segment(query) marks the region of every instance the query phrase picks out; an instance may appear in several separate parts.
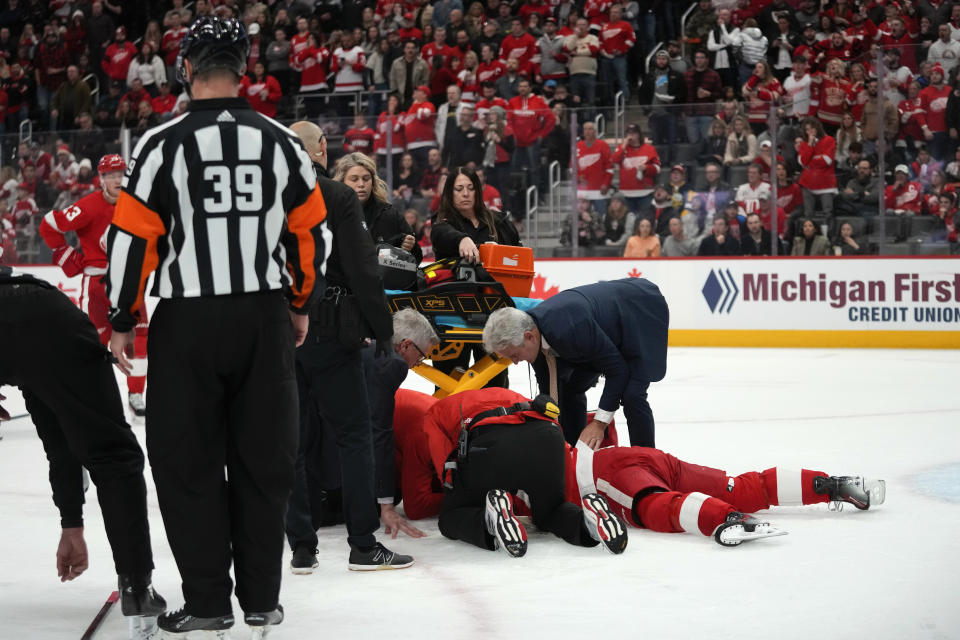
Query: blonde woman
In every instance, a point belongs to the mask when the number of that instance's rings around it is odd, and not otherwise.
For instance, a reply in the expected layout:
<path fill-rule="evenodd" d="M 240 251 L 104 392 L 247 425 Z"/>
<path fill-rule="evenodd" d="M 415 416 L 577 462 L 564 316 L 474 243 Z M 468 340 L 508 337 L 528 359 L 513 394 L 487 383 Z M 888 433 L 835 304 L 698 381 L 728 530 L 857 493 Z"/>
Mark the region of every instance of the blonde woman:
<path fill-rule="evenodd" d="M 749 121 L 746 116 L 740 115 L 733 120 L 732 130 L 728 135 L 724 162 L 725 166 L 747 165 L 753 162 L 757 155 L 757 141 L 749 126 Z"/>
<path fill-rule="evenodd" d="M 416 242 L 413 230 L 403 217 L 402 213 L 387 201 L 386 183 L 377 175 L 375 162 L 369 157 L 357 151 L 341 157 L 336 163 L 333 179 L 349 186 L 356 194 L 361 204 L 366 225 L 375 243 L 386 243 L 410 251 L 419 263 L 422 259 L 422 252 Z"/>

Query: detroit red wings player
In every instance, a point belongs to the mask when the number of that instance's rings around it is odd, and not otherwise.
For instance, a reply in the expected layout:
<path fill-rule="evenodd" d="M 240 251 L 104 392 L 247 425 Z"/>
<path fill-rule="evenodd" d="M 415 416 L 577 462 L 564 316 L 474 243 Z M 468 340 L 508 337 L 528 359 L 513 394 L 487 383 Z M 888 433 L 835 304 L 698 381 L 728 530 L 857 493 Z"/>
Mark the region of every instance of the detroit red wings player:
<path fill-rule="evenodd" d="M 39 232 L 53 252 L 54 263 L 61 267 L 68 277 L 82 275 L 80 306 L 96 327 L 102 344 L 107 345 L 112 332 L 108 317 L 109 304 L 101 277 L 106 273 L 107 259 L 103 243 L 104 235 L 111 222 L 126 166 L 122 156 L 111 154 L 103 157 L 97 165 L 102 189 L 84 197 L 62 211 L 53 210 L 46 214 L 39 228 Z M 137 417 L 145 416 L 144 394 L 146 370 L 147 319 L 144 313 L 136 327 L 134 362 L 134 373 L 127 380 L 129 406 Z M 68 245 L 64 236 L 67 231 L 75 231 L 79 240 L 79 251 Z"/>

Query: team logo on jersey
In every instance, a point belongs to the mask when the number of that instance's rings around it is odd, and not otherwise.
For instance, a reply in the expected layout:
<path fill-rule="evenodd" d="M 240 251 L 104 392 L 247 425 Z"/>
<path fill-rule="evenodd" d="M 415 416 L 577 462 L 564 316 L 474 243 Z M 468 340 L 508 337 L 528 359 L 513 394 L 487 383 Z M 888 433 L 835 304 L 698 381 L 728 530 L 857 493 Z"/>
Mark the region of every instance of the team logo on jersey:
<path fill-rule="evenodd" d="M 736 284 L 733 276 L 729 269 L 711 270 L 702 289 L 702 293 L 712 313 L 729 313 L 733 304 L 739 295 L 740 291 Z"/>

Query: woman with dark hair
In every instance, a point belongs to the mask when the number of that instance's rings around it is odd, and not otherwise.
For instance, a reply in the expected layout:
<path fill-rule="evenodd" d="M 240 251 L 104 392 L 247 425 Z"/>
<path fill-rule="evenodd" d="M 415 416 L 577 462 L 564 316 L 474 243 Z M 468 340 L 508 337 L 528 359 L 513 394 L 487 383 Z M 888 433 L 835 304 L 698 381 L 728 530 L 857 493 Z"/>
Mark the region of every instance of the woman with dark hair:
<path fill-rule="evenodd" d="M 836 141 L 833 137 L 826 134 L 823 124 L 817 118 L 807 117 L 802 123 L 803 136 L 795 138 L 795 147 L 798 155 L 797 159 L 803 169 L 798 182 L 803 189 L 804 215 L 809 218 L 813 216 L 817 199 L 819 199 L 821 211 L 831 217 L 833 210 L 833 198 L 838 192 L 835 168 Z"/>
<path fill-rule="evenodd" d="M 854 238 L 854 232 L 852 224 L 848 222 L 843 222 L 840 227 L 838 236 L 834 243 L 834 249 L 835 255 L 849 256 L 850 255 L 862 255 L 866 253 L 866 246 Z"/>
<path fill-rule="evenodd" d="M 479 262 L 479 245 L 486 243 L 521 246 L 519 235 L 510 218 L 505 213 L 489 210 L 483 202 L 481 181 L 475 172 L 460 166 L 450 172 L 446 179 L 441 195 L 439 208 L 432 224 L 431 238 L 436 261 L 457 256 L 468 262 Z M 453 371 L 457 366 L 468 369 L 472 353 L 475 362 L 486 355 L 481 345 L 465 346 L 456 358 L 432 362 L 435 368 L 446 373 Z M 486 386 L 508 387 L 507 370 L 490 380 Z"/>
<path fill-rule="evenodd" d="M 822 235 L 814 222 L 809 217 L 803 220 L 801 234 L 794 238 L 791 254 L 793 256 L 823 256 L 832 255 L 832 250 L 829 241 Z"/>
<path fill-rule="evenodd" d="M 384 243 L 409 251 L 419 263 L 422 259 L 422 252 L 416 241 L 413 230 L 405 220 L 401 212 L 388 202 L 385 182 L 377 175 L 375 163 L 370 157 L 358 152 L 343 155 L 336 163 L 333 179 L 349 186 L 357 195 L 362 207 L 366 226 L 375 244 Z"/>
<path fill-rule="evenodd" d="M 421 177 L 420 173 L 414 162 L 412 155 L 408 153 L 403 153 L 400 159 L 399 168 L 396 172 L 396 177 L 393 183 L 394 187 L 393 191 L 394 199 L 402 201 L 407 207 L 420 183 Z"/>
<path fill-rule="evenodd" d="M 493 212 L 486 207 L 482 198 L 482 184 L 474 171 L 461 167 L 451 172 L 444 185 L 440 200 L 440 205 L 432 227 L 432 239 L 437 260 L 453 257 L 460 257 L 474 262 L 479 260 L 479 245 L 490 242 L 507 245 L 520 246 L 519 233 L 507 215 L 501 212 Z"/>
<path fill-rule="evenodd" d="M 144 41 L 139 52 L 130 63 L 127 75 L 127 85 L 132 86 L 134 78 L 139 78 L 142 82 L 143 86 L 152 97 L 156 97 L 159 93 L 159 85 L 167 80 L 166 75 L 166 69 L 163 59 L 155 53 L 154 44 L 150 41 Z"/>

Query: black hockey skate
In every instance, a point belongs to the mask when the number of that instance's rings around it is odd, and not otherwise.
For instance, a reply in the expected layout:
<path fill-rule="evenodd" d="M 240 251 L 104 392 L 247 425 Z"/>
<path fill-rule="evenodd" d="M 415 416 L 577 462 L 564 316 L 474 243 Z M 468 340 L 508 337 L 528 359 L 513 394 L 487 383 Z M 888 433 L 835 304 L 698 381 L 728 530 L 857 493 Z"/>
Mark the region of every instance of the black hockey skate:
<path fill-rule="evenodd" d="M 145 418 L 146 412 L 145 398 L 143 393 L 128 393 L 128 405 L 136 418 L 141 419 Z"/>
<path fill-rule="evenodd" d="M 244 622 L 251 627 L 251 640 L 260 640 L 266 637 L 273 626 L 280 624 L 284 618 L 283 606 L 278 604 L 277 608 L 267 613 L 245 613 L 244 618 Z"/>
<path fill-rule="evenodd" d="M 485 522 L 487 531 L 494 537 L 495 549 L 502 549 L 510 556 L 516 558 L 522 557 L 527 552 L 527 534 L 524 527 L 516 518 L 513 512 L 513 503 L 511 495 L 507 491 L 500 489 L 495 489 L 487 492 L 485 502 Z"/>
<path fill-rule="evenodd" d="M 814 479 L 813 489 L 816 493 L 828 495 L 832 506 L 838 510 L 842 510 L 844 502 L 852 504 L 860 510 L 864 510 L 881 505 L 885 500 L 885 480 L 868 481 L 860 476 L 819 476 Z"/>
<path fill-rule="evenodd" d="M 123 616 L 136 616 L 157 617 L 166 610 L 166 600 L 153 589 L 151 581 L 151 572 L 137 575 L 119 575 L 118 580 L 118 588 L 120 596 L 121 609 Z"/>
<path fill-rule="evenodd" d="M 605 497 L 595 493 L 590 493 L 582 497 L 582 505 L 584 517 L 588 532 L 610 552 L 614 554 L 624 553 L 628 540 L 626 526 L 622 519 L 611 511 Z"/>
<path fill-rule="evenodd" d="M 292 573 L 296 575 L 305 575 L 312 574 L 313 570 L 319 566 L 317 558 L 317 549 L 303 545 L 299 545 L 294 549 L 290 564 Z"/>
<path fill-rule="evenodd" d="M 413 556 L 398 554 L 388 549 L 381 543 L 377 542 L 371 549 L 364 551 L 357 548 L 351 548 L 348 567 L 351 571 L 370 571 L 400 569 L 409 568 L 414 562 Z"/>
<path fill-rule="evenodd" d="M 192 616 L 181 609 L 176 611 L 165 613 L 158 618 L 158 626 L 164 633 L 159 637 L 174 640 L 218 640 L 228 640 L 230 636 L 229 629 L 234 625 L 234 616 L 230 614 L 224 616 L 203 618 Z"/>
<path fill-rule="evenodd" d="M 762 538 L 787 535 L 787 532 L 774 527 L 768 522 L 762 521 L 751 515 L 738 512 L 732 512 L 727 515 L 726 521 L 714 530 L 713 537 L 718 544 L 727 547 L 733 547 L 738 546 L 744 542 Z"/>

